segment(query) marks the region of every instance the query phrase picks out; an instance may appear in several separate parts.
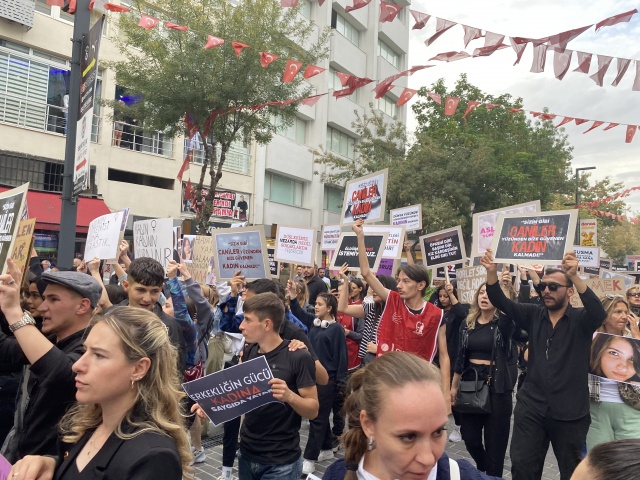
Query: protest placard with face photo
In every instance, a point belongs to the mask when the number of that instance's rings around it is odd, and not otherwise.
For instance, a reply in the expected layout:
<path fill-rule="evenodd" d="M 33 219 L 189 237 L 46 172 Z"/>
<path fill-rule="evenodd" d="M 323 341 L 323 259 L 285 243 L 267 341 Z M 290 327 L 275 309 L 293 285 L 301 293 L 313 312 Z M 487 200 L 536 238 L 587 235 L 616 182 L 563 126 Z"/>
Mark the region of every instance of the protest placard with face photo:
<path fill-rule="evenodd" d="M 215 262 L 216 272 L 217 281 L 230 280 L 238 270 L 249 281 L 269 277 L 269 267 L 264 230 L 259 227 L 243 227 L 230 229 L 218 229 L 213 231 L 215 251 L 217 257 Z"/>
<path fill-rule="evenodd" d="M 590 373 L 599 377 L 617 382 L 628 383 L 636 385 L 640 385 L 640 340 L 629 337 L 614 335 L 602 332 L 597 332 L 594 336 L 592 343 L 590 362 Z"/>
<path fill-rule="evenodd" d="M 390 210 L 390 221 L 391 225 L 403 225 L 408 232 L 414 231 L 422 229 L 422 204 L 417 204 L 401 208 Z"/>
<path fill-rule="evenodd" d="M 347 182 L 345 186 L 345 192 L 341 222 L 342 225 L 355 223 L 356 220 L 363 219 L 365 223 L 370 222 L 375 222 L 384 220 L 388 179 L 388 168 Z"/>
<path fill-rule="evenodd" d="M 427 268 L 432 268 L 443 265 L 462 263 L 466 258 L 465 249 L 461 227 L 457 226 L 455 227 L 428 234 L 420 237 L 420 245 L 422 252 L 423 262 Z"/>
<path fill-rule="evenodd" d="M 331 270 L 339 270 L 345 262 L 350 270 L 360 271 L 358 252 L 358 244 L 356 234 L 351 232 L 342 232 L 339 242 L 339 246 L 334 252 L 330 267 Z M 388 233 L 377 233 L 373 234 L 365 234 L 364 238 L 367 257 L 370 269 L 374 272 L 378 270 L 382 257 L 382 251 L 384 250 L 387 240 Z"/>
<path fill-rule="evenodd" d="M 6 261 L 12 254 L 21 215 L 23 211 L 29 184 L 28 182 L 20 187 L 0 193 L 0 271 L 4 274 L 7 270 Z"/>
<path fill-rule="evenodd" d="M 308 228 L 278 225 L 275 242 L 274 260 L 282 262 L 305 266 L 314 266 L 316 259 L 316 242 L 317 230 L 312 228 Z"/>

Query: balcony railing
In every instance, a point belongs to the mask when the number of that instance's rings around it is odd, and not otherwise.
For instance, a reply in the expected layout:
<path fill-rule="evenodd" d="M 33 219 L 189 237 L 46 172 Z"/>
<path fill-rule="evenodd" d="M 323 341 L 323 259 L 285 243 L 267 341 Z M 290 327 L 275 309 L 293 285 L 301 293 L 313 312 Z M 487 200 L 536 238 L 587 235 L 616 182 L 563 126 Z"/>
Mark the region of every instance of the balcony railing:
<path fill-rule="evenodd" d="M 250 175 L 250 165 L 249 154 L 245 148 L 232 145 L 226 155 L 225 163 L 222 168 L 223 171 L 245 175 Z M 201 165 L 204 163 L 205 155 L 204 149 L 201 145 L 199 149 L 194 149 L 192 163 L 197 165 Z M 189 150 L 189 139 L 185 137 L 184 144 L 183 158 L 186 157 Z M 217 154 L 217 158 L 219 158 L 220 153 L 218 149 Z"/>
<path fill-rule="evenodd" d="M 143 126 L 117 121 L 113 123 L 111 144 L 116 147 L 133 150 L 144 153 L 153 154 L 169 158 L 173 157 L 173 137 L 161 132 L 145 130 Z"/>

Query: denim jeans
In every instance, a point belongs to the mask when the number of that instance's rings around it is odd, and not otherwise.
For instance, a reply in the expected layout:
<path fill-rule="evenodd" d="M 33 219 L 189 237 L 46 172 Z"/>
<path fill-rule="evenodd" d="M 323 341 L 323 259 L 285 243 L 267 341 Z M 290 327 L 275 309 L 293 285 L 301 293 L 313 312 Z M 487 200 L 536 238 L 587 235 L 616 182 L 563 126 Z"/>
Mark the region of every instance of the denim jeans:
<path fill-rule="evenodd" d="M 263 464 L 252 462 L 240 455 L 238 463 L 239 480 L 300 480 L 302 473 L 302 457 L 293 463 L 284 465 L 275 465 Z"/>

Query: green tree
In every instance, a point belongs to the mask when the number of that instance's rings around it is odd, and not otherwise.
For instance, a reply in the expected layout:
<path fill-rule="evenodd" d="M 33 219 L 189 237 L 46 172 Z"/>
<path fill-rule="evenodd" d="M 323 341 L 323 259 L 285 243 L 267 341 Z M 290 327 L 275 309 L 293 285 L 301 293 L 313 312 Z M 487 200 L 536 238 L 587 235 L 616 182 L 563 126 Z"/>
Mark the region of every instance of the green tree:
<path fill-rule="evenodd" d="M 270 141 L 275 130 L 272 113 L 274 107 L 252 110 L 250 106 L 304 97 L 312 94 L 312 88 L 298 75 L 291 83 L 283 83 L 281 79 L 286 61 L 290 57 L 306 64 L 315 64 L 327 55 L 326 40 L 330 30 L 319 32 L 316 26 L 299 14 L 299 7 L 283 9 L 276 0 L 241 0 L 235 6 L 224 0 L 135 0 L 133 13 L 121 15 L 114 39 L 124 59 L 110 64 L 115 71 L 118 84 L 126 88 L 129 95 L 140 96 L 143 100 L 130 107 L 129 117 L 144 119 L 145 128 L 163 130 L 173 135 L 185 132 L 184 116 L 188 112 L 194 124 L 203 126 L 214 111 L 220 114 L 213 121 L 207 135 L 202 138 L 205 157 L 195 195 L 200 198 L 203 187 L 209 190 L 198 220 L 200 232 L 205 232 L 212 209 L 213 199 L 229 149 L 234 141 L 241 139 L 264 144 Z M 162 20 L 188 26 L 190 31 L 183 32 L 159 28 L 148 31 L 137 26 L 140 13 L 152 14 Z M 276 109 L 287 125 L 292 123 L 297 106 L 293 103 Z M 259 54 L 263 50 L 281 57 L 266 68 L 261 67 Z M 203 49 L 208 34 L 225 40 L 224 45 L 209 49 Z M 237 57 L 231 45 L 232 40 L 251 46 Z M 205 183 L 207 169 L 209 173 L 209 182 Z"/>

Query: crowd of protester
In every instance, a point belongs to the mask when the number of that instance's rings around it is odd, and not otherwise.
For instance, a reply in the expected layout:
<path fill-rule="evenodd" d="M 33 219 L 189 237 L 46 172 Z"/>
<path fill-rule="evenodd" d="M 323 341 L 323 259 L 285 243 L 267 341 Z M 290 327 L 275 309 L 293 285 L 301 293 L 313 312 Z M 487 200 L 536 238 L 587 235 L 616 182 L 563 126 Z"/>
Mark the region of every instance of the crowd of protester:
<path fill-rule="evenodd" d="M 224 424 L 221 480 L 297 479 L 316 470 L 316 462 L 333 461 L 323 477 L 330 480 L 415 479 L 433 480 L 502 478 L 510 438 L 511 475 L 514 480 L 541 479 L 549 445 L 553 449 L 562 480 L 640 478 L 640 365 L 639 330 L 640 287 L 634 285 L 623 295 L 598 298 L 579 277 L 577 257 L 567 252 L 560 268 L 547 268 L 541 276 L 522 266 L 514 279 L 508 267 L 500 269 L 488 249 L 481 261 L 488 274 L 468 305 L 461 303 L 455 281 L 432 281 L 426 268 L 415 263 L 409 245 L 405 244 L 407 259 L 394 276 L 376 275 L 369 267 L 361 220 L 352 225 L 358 241 L 359 276 L 345 265 L 332 275 L 326 268 L 283 266 L 280 278 L 246 281 L 240 270 L 230 280 L 210 285 L 195 283 L 185 262 L 170 261 L 167 268 L 151 258 L 134 258 L 127 242 L 122 240 L 113 275 L 105 282 L 100 259 L 76 259 L 72 270 L 59 269 L 34 253 L 24 276 L 9 259 L 7 275 L 0 275 L 0 437 L 3 455 L 12 465 L 10 479 L 193 479 L 193 465 L 207 460 L 200 436 L 208 423 L 203 411 L 184 394 L 180 384 L 263 355 L 274 373 L 270 384 L 276 403 L 270 403 Z M 475 464 L 449 458 L 443 451 L 447 442 L 463 442 Z M 463 405 L 460 400 L 469 387 L 486 392 L 485 410 Z M 403 349 L 388 346 L 380 325 L 400 324 Z M 299 433 L 304 421 L 309 425 L 308 443 L 301 445 Z M 583 307 L 572 307 L 570 299 L 577 292 Z"/>

